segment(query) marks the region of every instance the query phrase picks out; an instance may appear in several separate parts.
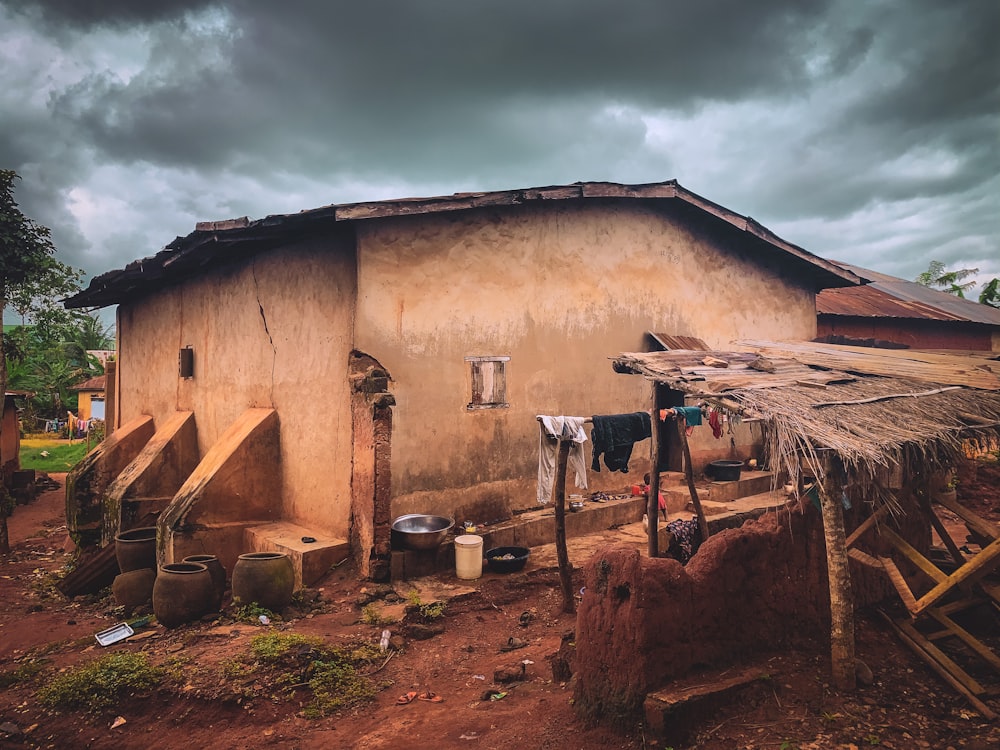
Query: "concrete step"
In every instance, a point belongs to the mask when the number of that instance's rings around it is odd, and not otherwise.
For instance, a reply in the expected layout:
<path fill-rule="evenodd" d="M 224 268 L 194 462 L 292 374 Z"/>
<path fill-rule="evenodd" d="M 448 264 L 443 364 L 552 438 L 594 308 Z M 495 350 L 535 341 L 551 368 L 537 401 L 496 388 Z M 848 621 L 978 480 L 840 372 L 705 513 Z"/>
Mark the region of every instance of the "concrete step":
<path fill-rule="evenodd" d="M 555 538 L 555 507 L 547 507 L 520 514 L 509 520 L 491 526 L 479 528 L 476 533 L 484 538 L 484 551 L 494 547 L 507 546 L 533 547 L 553 542 Z M 575 512 L 566 511 L 566 536 L 570 538 L 604 530 L 614 526 L 640 521 L 645 510 L 645 499 L 641 496 L 622 496 L 602 502 L 585 501 L 583 509 Z"/>
<path fill-rule="evenodd" d="M 555 509 L 547 506 L 520 514 L 509 520 L 489 526 L 479 526 L 474 533 L 483 538 L 483 554 L 494 547 L 515 546 L 534 548 L 555 543 Z M 589 535 L 641 521 L 645 508 L 645 501 L 641 496 L 617 495 L 604 502 L 585 501 L 583 509 L 575 512 L 566 511 L 566 539 L 580 539 Z M 435 550 L 393 550 L 391 557 L 391 577 L 393 581 L 412 580 L 440 573 L 455 571 L 454 539 L 450 537 Z"/>
<path fill-rule="evenodd" d="M 772 472 L 742 472 L 739 480 L 724 482 L 696 482 L 699 500 L 705 502 L 725 503 L 771 491 L 773 476 Z M 690 493 L 683 475 L 673 472 L 670 474 L 679 476 L 681 481 L 661 486 L 661 492 L 666 502 L 668 514 L 688 511 L 690 504 Z"/>
<path fill-rule="evenodd" d="M 245 545 L 250 552 L 282 552 L 288 555 L 292 561 L 295 572 L 296 589 L 313 584 L 327 573 L 332 565 L 339 563 L 349 556 L 349 544 L 346 540 L 340 539 L 288 522 L 274 522 L 246 528 L 244 532 Z M 314 542 L 305 542 L 302 538 L 313 538 Z"/>
<path fill-rule="evenodd" d="M 712 500 L 722 502 L 736 500 L 747 496 L 759 494 L 771 490 L 774 477 L 773 472 L 755 471 L 753 472 L 741 472 L 739 480 L 724 482 L 713 481 L 709 484 L 709 488 Z"/>

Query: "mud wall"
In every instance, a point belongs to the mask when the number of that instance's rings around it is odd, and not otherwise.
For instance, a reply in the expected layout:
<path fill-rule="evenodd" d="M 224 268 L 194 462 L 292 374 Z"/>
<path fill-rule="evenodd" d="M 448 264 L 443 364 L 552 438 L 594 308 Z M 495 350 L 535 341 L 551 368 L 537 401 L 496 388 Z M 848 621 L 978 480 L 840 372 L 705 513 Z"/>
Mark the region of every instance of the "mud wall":
<path fill-rule="evenodd" d="M 140 414 L 151 414 L 159 425 L 177 411 L 192 411 L 195 416 L 199 454 L 203 456 L 247 408 L 274 408 L 279 414 L 281 495 L 265 499 L 275 506 L 275 516 L 347 538 L 350 509 L 351 433 L 350 389 L 347 374 L 353 324 L 355 288 L 353 236 L 331 236 L 246 258 L 241 264 L 216 269 L 134 303 L 120 305 L 118 317 L 120 406 L 123 423 Z M 189 378 L 179 376 L 179 349 L 192 348 L 195 374 Z"/>
<path fill-rule="evenodd" d="M 673 559 L 651 559 L 634 550 L 610 547 L 595 554 L 585 569 L 586 589 L 578 612 L 576 638 L 577 704 L 582 715 L 591 721 L 625 725 L 637 716 L 646 694 L 672 679 L 706 666 L 746 661 L 757 655 L 807 642 L 812 647 L 829 648 L 829 600 L 824 543 L 819 512 L 809 504 L 802 513 L 770 515 L 711 537 L 685 567 Z M 884 576 L 851 564 L 852 590 L 858 608 L 891 596 L 893 591 Z M 905 522 L 907 538 L 923 537 L 923 525 L 915 515 Z M 852 529 L 860 518 L 856 507 L 845 522 Z"/>
<path fill-rule="evenodd" d="M 373 355 L 392 373 L 396 400 L 393 440 L 393 513 L 432 512 L 485 521 L 534 504 L 538 446 L 537 414 L 593 415 L 648 409 L 651 389 L 643 378 L 615 374 L 608 359 L 624 351 L 644 351 L 649 329 L 699 337 L 718 348 L 742 337 L 812 339 L 816 324 L 813 292 L 748 247 L 745 233 L 700 224 L 667 205 L 593 200 L 582 205 L 566 203 L 477 209 L 458 213 L 364 221 L 358 224 L 359 283 L 355 346 Z M 505 356 L 506 408 L 469 410 L 473 382 L 468 357 Z M 635 476 L 609 473 L 591 474 L 592 489 L 621 489 Z M 646 446 L 635 454 L 634 472 L 642 476 Z"/>

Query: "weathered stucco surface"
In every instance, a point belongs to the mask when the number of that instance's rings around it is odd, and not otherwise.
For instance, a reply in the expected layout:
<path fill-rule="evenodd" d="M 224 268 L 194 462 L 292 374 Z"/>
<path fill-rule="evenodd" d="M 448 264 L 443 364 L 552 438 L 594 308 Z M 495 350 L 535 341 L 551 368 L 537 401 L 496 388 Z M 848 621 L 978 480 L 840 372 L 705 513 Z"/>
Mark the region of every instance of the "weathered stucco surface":
<path fill-rule="evenodd" d="M 605 415 L 649 408 L 650 388 L 642 379 L 615 375 L 608 360 L 622 351 L 645 350 L 644 333 L 650 329 L 700 337 L 710 346 L 723 347 L 738 338 L 808 339 L 815 335 L 814 295 L 760 258 L 749 256 L 733 238 L 665 207 L 633 202 L 588 201 L 586 205 L 562 204 L 481 209 L 461 213 L 375 220 L 358 224 L 359 294 L 355 346 L 375 356 L 392 374 L 396 399 L 393 441 L 393 512 L 441 512 L 488 521 L 491 513 L 533 505 L 537 454 L 537 414 Z M 509 409 L 469 410 L 471 378 L 467 356 L 510 356 L 506 366 Z M 631 475 L 611 474 L 590 474 L 594 487 L 608 489 L 630 484 Z"/>
<path fill-rule="evenodd" d="M 351 500 L 385 494 L 391 517 L 408 512 L 431 512 L 488 523 L 534 505 L 538 454 L 537 414 L 613 414 L 649 408 L 652 388 L 643 379 L 614 374 L 609 359 L 624 351 L 645 350 L 648 329 L 695 336 L 720 349 L 739 338 L 808 339 L 815 334 L 814 292 L 775 264 L 773 248 L 685 206 L 596 198 L 583 203 L 558 202 L 362 220 L 329 228 L 327 235 L 243 258 L 119 307 L 121 422 L 149 413 L 159 425 L 178 410 L 194 412 L 201 458 L 247 408 L 275 408 L 280 426 L 280 488 L 273 516 L 348 539 L 352 515 Z M 357 454 L 353 439 L 373 440 L 370 429 L 354 425 L 348 363 L 353 350 L 375 358 L 391 378 L 391 487 L 372 485 L 372 467 L 369 447 Z M 506 356 L 507 407 L 471 410 L 472 372 L 468 357 Z M 620 490 L 637 480 L 648 467 L 647 451 L 639 448 L 633 456 L 633 473 L 590 472 L 591 490 Z M 373 514 L 354 508 L 354 519 L 376 529 L 355 529 L 353 539 L 379 556 L 381 505 Z M 713 441 L 707 428 L 692 438 L 692 454 L 710 459 L 730 454 L 729 440 Z M 194 377 L 179 377 L 178 352 L 193 349 Z"/>
<path fill-rule="evenodd" d="M 328 237 L 255 256 L 238 265 L 215 270 L 136 302 L 119 307 L 120 364 L 119 370 L 121 420 L 125 422 L 139 414 L 151 414 L 160 425 L 177 410 L 195 413 L 199 451 L 202 458 L 246 408 L 274 408 L 280 416 L 280 494 L 267 500 L 277 505 L 274 515 L 342 535 L 346 533 L 350 502 L 351 416 L 347 374 L 355 299 L 353 241 Z M 186 346 L 194 349 L 194 377 L 179 378 L 178 351 Z"/>

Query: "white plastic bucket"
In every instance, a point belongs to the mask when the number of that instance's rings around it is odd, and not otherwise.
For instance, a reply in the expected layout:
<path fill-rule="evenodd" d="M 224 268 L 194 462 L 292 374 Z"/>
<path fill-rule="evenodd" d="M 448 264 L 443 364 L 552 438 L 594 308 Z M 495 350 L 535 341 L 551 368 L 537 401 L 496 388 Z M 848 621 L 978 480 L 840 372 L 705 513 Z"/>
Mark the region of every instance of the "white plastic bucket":
<path fill-rule="evenodd" d="M 482 576 L 483 554 L 483 537 L 476 535 L 462 535 L 455 538 L 455 550 L 456 574 L 458 578 L 468 580 L 477 579 Z"/>

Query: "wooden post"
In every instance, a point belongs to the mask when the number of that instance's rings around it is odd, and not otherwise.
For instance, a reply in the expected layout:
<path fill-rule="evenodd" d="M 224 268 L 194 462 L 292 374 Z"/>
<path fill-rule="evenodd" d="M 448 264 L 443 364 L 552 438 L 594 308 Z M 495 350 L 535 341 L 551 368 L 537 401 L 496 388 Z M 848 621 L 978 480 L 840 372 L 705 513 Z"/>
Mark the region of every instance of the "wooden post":
<path fill-rule="evenodd" d="M 646 507 L 647 525 L 647 551 L 650 558 L 659 557 L 658 542 L 658 503 L 660 480 L 659 468 L 660 464 L 659 403 L 659 391 L 657 384 L 653 381 L 652 386 L 653 391 L 652 398 L 650 464 L 650 480 Z"/>
<path fill-rule="evenodd" d="M 823 482 L 819 484 L 827 562 L 831 617 L 831 663 L 833 680 L 838 689 L 847 691 L 856 689 L 854 618 L 852 591 L 848 562 L 842 503 L 843 488 L 840 476 L 841 469 L 839 461 L 832 457 L 825 462 Z"/>
<path fill-rule="evenodd" d="M 699 528 L 703 542 L 709 538 L 710 532 L 694 483 L 692 461 L 689 447 L 686 437 L 686 419 L 682 413 L 677 413 L 676 418 L 677 430 L 684 457 L 685 476 L 692 501 L 696 512 Z"/>
<path fill-rule="evenodd" d="M 575 612 L 575 603 L 572 587 L 572 569 L 569 561 L 566 541 L 565 518 L 565 492 L 568 457 L 572 444 L 572 440 L 560 438 L 559 443 L 555 484 L 555 539 L 561 587 L 563 596 L 563 611 L 570 614 Z"/>

